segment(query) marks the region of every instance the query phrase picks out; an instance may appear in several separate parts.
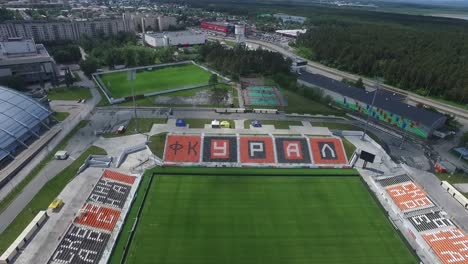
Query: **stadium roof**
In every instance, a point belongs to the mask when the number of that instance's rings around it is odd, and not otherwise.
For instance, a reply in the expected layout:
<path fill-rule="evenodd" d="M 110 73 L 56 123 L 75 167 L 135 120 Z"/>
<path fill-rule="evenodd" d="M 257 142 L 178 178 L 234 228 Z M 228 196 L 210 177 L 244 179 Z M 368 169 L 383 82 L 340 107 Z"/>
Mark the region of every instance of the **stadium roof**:
<path fill-rule="evenodd" d="M 35 127 L 44 120 L 50 116 L 52 112 L 43 106 L 37 101 L 23 94 L 11 89 L 0 86 L 0 160 L 2 160 L 9 155 L 7 148 L 12 145 L 15 141 L 21 141 L 24 135 L 30 133 L 30 130 Z"/>
<path fill-rule="evenodd" d="M 435 122 L 445 117 L 443 114 L 427 110 L 409 105 L 402 102 L 403 97 L 401 95 L 395 94 L 389 92 L 379 91 L 374 102 L 374 106 L 411 120 L 420 122 L 428 127 L 432 127 Z M 299 78 L 299 79 L 303 81 L 342 95 L 359 101 L 369 105 L 371 104 L 375 91 L 370 92 L 346 84 L 340 81 L 329 78 L 322 75 L 314 74 L 309 72 L 303 71 Z"/>

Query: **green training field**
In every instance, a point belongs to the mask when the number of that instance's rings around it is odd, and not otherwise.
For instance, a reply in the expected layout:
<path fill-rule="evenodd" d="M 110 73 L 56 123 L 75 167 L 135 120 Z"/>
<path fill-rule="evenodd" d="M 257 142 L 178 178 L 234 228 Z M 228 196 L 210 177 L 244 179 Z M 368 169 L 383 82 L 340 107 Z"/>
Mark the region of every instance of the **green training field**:
<path fill-rule="evenodd" d="M 198 263 L 202 264 L 237 263 L 241 264 L 250 263 L 254 264 L 335 263 L 359 264 L 366 263 L 378 264 L 382 263 L 418 263 L 400 238 L 359 178 L 354 176 L 343 177 L 323 176 L 304 177 L 298 176 L 201 176 L 179 175 L 157 175 L 153 180 L 125 263 Z M 222 171 L 229 173 L 228 168 Z"/>
<path fill-rule="evenodd" d="M 152 71 L 144 70 L 137 71 L 135 82 L 135 94 L 140 95 L 152 92 L 162 91 L 171 89 L 207 84 L 211 75 L 211 73 L 193 64 L 185 64 L 153 69 Z M 131 96 L 131 85 L 128 79 L 128 71 L 123 72 L 116 72 L 99 75 L 102 82 L 111 93 L 113 98 L 119 98 Z"/>

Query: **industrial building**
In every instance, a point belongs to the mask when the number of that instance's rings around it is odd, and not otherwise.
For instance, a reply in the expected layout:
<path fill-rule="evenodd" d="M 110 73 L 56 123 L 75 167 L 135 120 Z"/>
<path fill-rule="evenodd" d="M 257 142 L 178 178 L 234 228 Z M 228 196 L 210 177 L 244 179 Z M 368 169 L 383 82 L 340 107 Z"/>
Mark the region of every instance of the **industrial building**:
<path fill-rule="evenodd" d="M 14 159 L 17 154 L 23 149 L 25 149 L 46 130 L 49 128 L 52 112 L 37 101 L 17 91 L 4 87 L 0 87 L 0 166 L 9 160 Z M 0 179 L 0 186 L 2 186 L 1 181 L 4 179 Z"/>
<path fill-rule="evenodd" d="M 56 80 L 58 77 L 58 71 L 55 62 L 42 44 L 36 44 L 33 39 L 13 38 L 0 41 L 0 77 L 17 76 L 21 76 L 24 81 L 30 83 L 34 82 Z"/>
<path fill-rule="evenodd" d="M 300 35 L 305 33 L 308 31 L 305 29 L 297 29 L 295 30 L 276 30 L 275 33 L 288 37 L 296 38 Z"/>
<path fill-rule="evenodd" d="M 154 47 L 182 46 L 187 46 L 205 44 L 206 42 L 206 35 L 202 33 L 198 33 L 190 31 L 175 31 L 173 32 L 169 32 L 149 34 L 145 34 L 144 40 L 149 46 Z"/>
<path fill-rule="evenodd" d="M 298 16 L 287 15 L 289 14 L 278 13 L 273 15 L 274 17 L 280 19 L 284 22 L 293 22 L 303 24 L 306 20 L 308 18 L 304 17 Z"/>
<path fill-rule="evenodd" d="M 404 96 L 396 94 L 383 90 L 374 91 L 370 92 L 321 75 L 303 71 L 299 76 L 298 82 L 306 86 L 320 88 L 327 95 L 331 96 L 334 102 L 346 109 L 352 110 L 362 115 L 370 116 L 374 119 L 386 125 L 397 127 L 415 135 L 425 138 L 431 137 L 435 130 L 444 126 L 446 120 L 446 116 L 440 113 L 431 111 L 406 104 Z M 377 93 L 372 107 L 371 108 L 375 93 Z"/>
<path fill-rule="evenodd" d="M 234 31 L 234 25 L 230 23 L 226 22 L 221 22 L 215 21 L 209 22 L 211 21 L 204 21 L 200 23 L 200 28 L 208 30 L 215 32 L 227 34 L 235 32 Z"/>

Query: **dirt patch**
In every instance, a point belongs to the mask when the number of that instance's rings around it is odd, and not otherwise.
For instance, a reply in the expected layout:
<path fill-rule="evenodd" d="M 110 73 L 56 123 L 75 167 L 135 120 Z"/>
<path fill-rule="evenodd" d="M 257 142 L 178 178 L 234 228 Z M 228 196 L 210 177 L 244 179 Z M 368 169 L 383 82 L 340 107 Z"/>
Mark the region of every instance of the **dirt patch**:
<path fill-rule="evenodd" d="M 209 90 L 203 90 L 199 91 L 193 96 L 158 96 L 154 99 L 156 104 L 169 105 L 218 105 L 222 106 L 229 105 L 233 103 L 234 99 L 231 92 L 227 89 L 211 89 Z"/>

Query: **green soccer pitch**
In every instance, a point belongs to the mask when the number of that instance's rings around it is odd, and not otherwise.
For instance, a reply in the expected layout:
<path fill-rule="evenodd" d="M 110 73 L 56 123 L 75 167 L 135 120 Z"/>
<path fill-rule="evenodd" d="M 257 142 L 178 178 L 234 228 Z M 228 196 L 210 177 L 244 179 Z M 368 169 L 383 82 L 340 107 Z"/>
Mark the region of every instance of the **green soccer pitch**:
<path fill-rule="evenodd" d="M 135 94 L 140 95 L 148 93 L 173 89 L 178 88 L 208 84 L 211 73 L 196 65 L 190 63 L 190 64 L 177 65 L 160 68 L 156 68 L 152 70 L 146 70 L 144 69 L 137 71 L 135 82 Z M 128 78 L 128 71 L 122 72 L 104 73 L 98 76 L 102 82 L 110 92 L 113 98 L 119 98 L 131 96 L 131 84 Z"/>
<path fill-rule="evenodd" d="M 216 264 L 223 263 L 242 264 L 249 263 L 254 264 L 337 263 L 356 264 L 417 263 L 417 259 L 411 253 L 385 216 L 358 176 L 213 176 L 199 175 L 155 175 L 150 186 L 140 218 L 126 258 L 126 263 L 153 263 Z M 304 175 L 304 170 L 280 170 L 272 174 L 285 173 L 282 175 Z M 229 169 L 216 169 L 221 174 L 226 173 L 230 175 Z M 192 173 L 201 173 L 207 169 L 192 169 Z M 253 169 L 253 173 L 264 174 L 258 169 Z"/>

